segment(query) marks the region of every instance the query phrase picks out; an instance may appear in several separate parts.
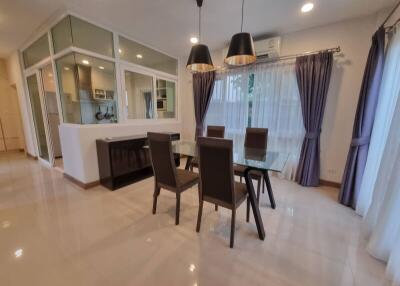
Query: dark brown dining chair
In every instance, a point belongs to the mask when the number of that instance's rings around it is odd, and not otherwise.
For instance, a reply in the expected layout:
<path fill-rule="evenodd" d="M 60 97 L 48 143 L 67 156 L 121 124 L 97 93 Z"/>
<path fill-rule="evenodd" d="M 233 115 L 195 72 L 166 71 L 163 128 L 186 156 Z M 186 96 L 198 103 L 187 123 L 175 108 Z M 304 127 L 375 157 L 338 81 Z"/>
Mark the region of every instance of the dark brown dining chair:
<path fill-rule="evenodd" d="M 220 138 L 224 138 L 225 134 L 225 126 L 216 126 L 208 125 L 207 127 L 207 131 L 206 136 L 209 137 Z M 193 168 L 198 168 L 198 160 L 197 158 L 193 158 L 190 166 L 190 170 L 193 171 Z"/>
<path fill-rule="evenodd" d="M 267 149 L 268 133 L 268 128 L 246 128 L 244 147 L 247 148 L 265 150 Z M 265 187 L 263 181 L 263 173 L 259 171 L 251 171 L 251 178 L 257 180 L 257 200 L 259 200 L 260 192 L 260 188 L 262 184 L 262 193 L 264 193 Z M 245 166 L 235 165 L 234 170 L 235 175 L 239 176 L 241 183 L 244 176 Z"/>
<path fill-rule="evenodd" d="M 156 214 L 157 201 L 161 188 L 174 192 L 176 195 L 176 209 L 175 224 L 179 225 L 180 203 L 180 197 L 181 193 L 199 183 L 199 178 L 198 174 L 188 171 L 176 168 L 175 162 L 173 157 L 171 139 L 170 135 L 161 133 L 153 133 L 149 132 L 147 134 L 151 160 L 155 181 L 153 200 L 153 214 Z"/>
<path fill-rule="evenodd" d="M 203 203 L 205 201 L 232 210 L 230 241 L 230 247 L 232 248 L 234 244 L 236 209 L 247 199 L 247 187 L 244 183 L 235 182 L 233 168 L 233 144 L 232 140 L 216 138 L 199 137 L 197 140 L 198 147 L 199 163 L 200 185 L 199 190 L 199 206 L 196 232 L 200 231 Z"/>

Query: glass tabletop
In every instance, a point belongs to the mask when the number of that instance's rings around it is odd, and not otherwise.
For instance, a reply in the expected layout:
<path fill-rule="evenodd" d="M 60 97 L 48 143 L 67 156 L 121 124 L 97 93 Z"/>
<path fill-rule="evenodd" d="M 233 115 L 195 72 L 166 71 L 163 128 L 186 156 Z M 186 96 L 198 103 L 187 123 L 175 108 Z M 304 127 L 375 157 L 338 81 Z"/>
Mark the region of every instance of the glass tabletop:
<path fill-rule="evenodd" d="M 234 146 L 233 151 L 233 162 L 238 165 L 240 165 L 266 171 L 270 170 L 271 171 L 282 172 L 288 159 L 289 155 L 288 153 L 276 152 L 269 151 L 257 149 L 247 148 L 243 146 Z M 193 157 L 197 157 L 197 151 L 196 142 L 190 141 L 172 141 L 172 150 L 174 153 Z"/>

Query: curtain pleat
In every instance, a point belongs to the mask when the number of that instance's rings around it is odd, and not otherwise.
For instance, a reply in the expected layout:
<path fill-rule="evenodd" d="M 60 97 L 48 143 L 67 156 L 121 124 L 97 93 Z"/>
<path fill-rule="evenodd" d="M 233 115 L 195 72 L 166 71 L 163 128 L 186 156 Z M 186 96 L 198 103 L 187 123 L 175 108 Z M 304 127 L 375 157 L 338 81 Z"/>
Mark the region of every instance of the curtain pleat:
<path fill-rule="evenodd" d="M 353 129 L 352 140 L 349 149 L 346 165 L 343 176 L 339 198 L 340 203 L 355 209 L 367 160 L 370 138 L 372 131 L 379 94 L 380 84 L 381 84 L 384 62 L 385 36 L 385 30 L 382 26 L 374 35 L 372 39 L 372 44 L 370 49 L 362 83 Z"/>
<path fill-rule="evenodd" d="M 302 146 L 298 169 L 296 175 L 296 181 L 303 186 L 318 186 L 320 175 L 320 136 L 322 123 L 325 107 L 327 94 L 331 77 L 333 61 L 333 56 L 332 52 L 326 52 L 313 55 L 298 57 L 296 60 L 296 71 L 297 79 L 300 95 L 301 103 L 304 125 L 306 132 Z"/>
<path fill-rule="evenodd" d="M 193 84 L 194 106 L 195 113 L 196 127 L 195 138 L 203 135 L 204 126 L 203 125 L 204 121 L 209 105 L 213 92 L 215 80 L 215 70 L 210 72 L 202 73 L 197 73 L 193 74 Z"/>

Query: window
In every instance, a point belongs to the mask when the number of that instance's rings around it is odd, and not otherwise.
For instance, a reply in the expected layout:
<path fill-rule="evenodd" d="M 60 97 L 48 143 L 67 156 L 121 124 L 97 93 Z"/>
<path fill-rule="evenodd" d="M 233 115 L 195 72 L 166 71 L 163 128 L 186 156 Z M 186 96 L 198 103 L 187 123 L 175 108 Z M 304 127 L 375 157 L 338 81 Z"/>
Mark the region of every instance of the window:
<path fill-rule="evenodd" d="M 47 33 L 40 38 L 23 51 L 23 59 L 25 68 L 27 68 L 33 65 L 50 56 L 50 54 L 48 38 Z"/>
<path fill-rule="evenodd" d="M 154 111 L 153 104 L 154 98 L 153 81 L 153 77 L 148 75 L 141 74 L 136 72 L 129 71 L 125 71 L 125 87 L 126 103 L 127 115 L 128 119 L 149 119 L 154 118 Z"/>
<path fill-rule="evenodd" d="M 138 43 L 129 40 L 123 37 L 119 37 L 119 50 L 118 50 L 121 59 L 132 63 L 147 67 L 170 74 L 177 75 L 177 67 L 178 65 L 177 60 L 157 51 L 156 51 Z"/>
<path fill-rule="evenodd" d="M 55 54 L 56 53 L 71 46 L 77 47 L 110 57 L 114 57 L 113 40 L 113 35 L 111 32 L 91 24 L 73 16 L 67 16 L 51 29 L 52 35 Z"/>
<path fill-rule="evenodd" d="M 242 69 L 229 71 L 219 75 L 216 81 L 213 94 L 206 117 L 205 125 L 224 125 L 226 129 L 226 137 L 233 139 L 236 146 L 244 144 L 244 138 L 246 127 L 268 128 L 268 151 L 281 152 L 291 154 L 282 175 L 289 179 L 294 179 L 300 154 L 302 141 L 305 133 L 302 116 L 300 99 L 295 72 L 294 62 L 281 62 L 258 65 L 251 69 Z"/>
<path fill-rule="evenodd" d="M 175 82 L 170 81 L 161 79 L 157 79 L 157 118 L 175 118 L 175 107 L 176 87 Z"/>
<path fill-rule="evenodd" d="M 111 123 L 117 122 L 117 100 L 115 78 L 115 70 L 114 63 L 77 53 L 72 53 L 57 60 L 56 62 L 64 121 L 67 123 L 88 124 Z"/>

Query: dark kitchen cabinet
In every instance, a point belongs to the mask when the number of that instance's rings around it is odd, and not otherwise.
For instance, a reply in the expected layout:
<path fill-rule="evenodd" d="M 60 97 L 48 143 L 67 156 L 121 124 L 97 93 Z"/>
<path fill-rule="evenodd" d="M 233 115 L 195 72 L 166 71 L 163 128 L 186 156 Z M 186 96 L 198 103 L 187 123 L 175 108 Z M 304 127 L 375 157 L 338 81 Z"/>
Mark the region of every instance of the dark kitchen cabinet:
<path fill-rule="evenodd" d="M 149 177 L 153 175 L 150 158 L 149 149 L 143 147 L 147 145 L 147 135 L 137 135 L 136 136 L 108 138 L 96 140 L 100 182 L 102 185 L 111 190 L 115 190 L 135 182 Z M 178 133 L 170 133 L 172 140 L 180 140 L 180 134 Z M 174 155 L 176 164 L 178 167 L 180 163 L 180 159 L 179 155 Z"/>

